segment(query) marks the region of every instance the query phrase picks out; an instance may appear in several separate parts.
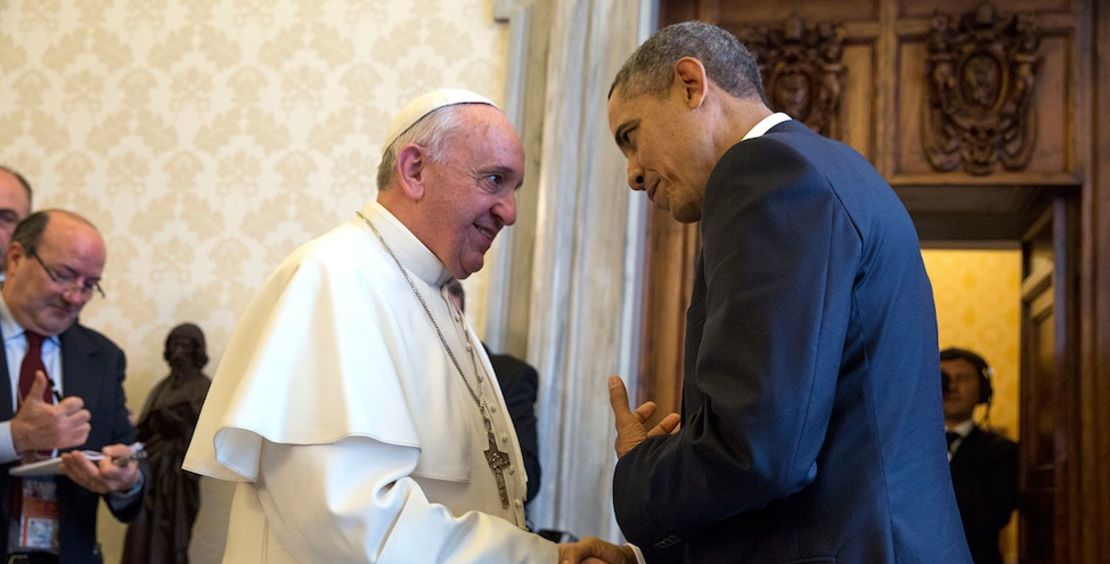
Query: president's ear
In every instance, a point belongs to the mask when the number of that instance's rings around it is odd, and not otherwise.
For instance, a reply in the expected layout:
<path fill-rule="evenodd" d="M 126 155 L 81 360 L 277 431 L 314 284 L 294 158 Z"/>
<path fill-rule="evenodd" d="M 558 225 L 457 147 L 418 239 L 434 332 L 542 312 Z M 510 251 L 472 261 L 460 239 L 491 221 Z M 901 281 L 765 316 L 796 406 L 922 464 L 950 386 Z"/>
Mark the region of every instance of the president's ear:
<path fill-rule="evenodd" d="M 709 82 L 705 68 L 701 61 L 693 57 L 681 57 L 675 64 L 674 70 L 675 74 L 674 87 L 682 90 L 683 101 L 691 109 L 699 109 L 705 99 L 708 90 Z"/>
<path fill-rule="evenodd" d="M 408 198 L 414 201 L 419 201 L 424 197 L 425 167 L 427 163 L 427 156 L 421 146 L 414 144 L 408 144 L 401 147 L 397 153 L 395 167 L 399 186 Z"/>

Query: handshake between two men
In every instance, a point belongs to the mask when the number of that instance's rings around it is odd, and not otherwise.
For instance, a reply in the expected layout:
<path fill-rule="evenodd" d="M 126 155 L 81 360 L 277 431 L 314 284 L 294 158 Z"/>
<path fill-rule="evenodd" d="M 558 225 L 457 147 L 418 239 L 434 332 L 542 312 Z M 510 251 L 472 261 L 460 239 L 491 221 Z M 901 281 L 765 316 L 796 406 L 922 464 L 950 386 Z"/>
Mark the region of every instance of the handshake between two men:
<path fill-rule="evenodd" d="M 654 415 L 657 409 L 656 403 L 650 401 L 643 403 L 634 410 L 630 408 L 627 391 L 621 379 L 617 376 L 610 376 L 608 383 L 611 406 L 614 414 L 616 431 L 615 449 L 618 459 L 649 437 L 666 435 L 677 431 L 680 425 L 680 416 L 675 413 L 670 413 L 649 429 L 646 424 Z M 617 546 L 593 537 L 590 537 L 578 542 L 559 545 L 560 564 L 583 562 L 594 564 L 603 562 L 633 564 L 639 561 L 631 546 Z"/>

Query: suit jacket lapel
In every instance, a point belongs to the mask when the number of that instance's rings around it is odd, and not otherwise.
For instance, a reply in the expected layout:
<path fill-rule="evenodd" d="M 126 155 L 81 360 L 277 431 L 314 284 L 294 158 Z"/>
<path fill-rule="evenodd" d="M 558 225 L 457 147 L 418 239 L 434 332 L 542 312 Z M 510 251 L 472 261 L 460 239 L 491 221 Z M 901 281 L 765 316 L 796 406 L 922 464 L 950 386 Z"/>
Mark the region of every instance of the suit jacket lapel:
<path fill-rule="evenodd" d="M 60 335 L 61 356 L 64 381 L 63 386 L 65 396 L 78 396 L 82 398 L 85 404 L 85 408 L 95 413 L 98 400 L 100 388 L 94 374 L 90 372 L 90 357 L 96 354 L 96 349 L 74 325 Z"/>
<path fill-rule="evenodd" d="M 977 440 L 980 432 L 978 425 L 973 425 L 971 429 L 965 437 L 960 442 L 958 447 L 953 455 L 950 463 L 958 465 L 966 458 L 971 455 L 970 453 L 974 451 L 974 444 Z M 967 454 L 967 456 L 960 456 L 961 454 Z M 970 448 L 965 450 L 965 446 Z"/>

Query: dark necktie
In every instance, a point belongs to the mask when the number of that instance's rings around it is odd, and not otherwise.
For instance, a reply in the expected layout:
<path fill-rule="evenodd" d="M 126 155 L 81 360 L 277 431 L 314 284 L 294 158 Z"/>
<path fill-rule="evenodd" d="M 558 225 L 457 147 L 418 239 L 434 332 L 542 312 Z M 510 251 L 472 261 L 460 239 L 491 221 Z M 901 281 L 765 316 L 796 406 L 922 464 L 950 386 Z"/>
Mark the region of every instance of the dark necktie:
<path fill-rule="evenodd" d="M 37 333 L 25 330 L 28 347 L 20 367 L 19 390 L 17 402 L 21 404 L 32 388 L 36 371 L 42 371 L 46 376 L 46 372 L 42 357 L 42 344 L 45 336 Z M 9 487 L 11 495 L 9 519 L 19 520 L 22 509 L 22 478 L 12 477 L 9 483 Z M 37 451 L 33 453 L 21 453 L 21 461 L 49 458 L 51 451 Z M 43 401 L 47 403 L 53 403 L 52 386 L 48 379 L 48 384 L 43 390 Z"/>
<path fill-rule="evenodd" d="M 25 331 L 28 347 L 20 368 L 19 389 L 19 401 L 22 402 L 32 388 L 36 371 L 41 371 L 46 374 L 45 367 L 42 358 L 42 344 L 45 336 L 29 331 Z M 53 403 L 51 389 L 48 379 L 48 384 L 43 390 L 43 401 L 48 404 Z"/>
<path fill-rule="evenodd" d="M 953 451 L 953 443 L 957 440 L 961 438 L 959 433 L 952 431 L 946 431 L 946 437 L 948 449 L 950 453 Z"/>

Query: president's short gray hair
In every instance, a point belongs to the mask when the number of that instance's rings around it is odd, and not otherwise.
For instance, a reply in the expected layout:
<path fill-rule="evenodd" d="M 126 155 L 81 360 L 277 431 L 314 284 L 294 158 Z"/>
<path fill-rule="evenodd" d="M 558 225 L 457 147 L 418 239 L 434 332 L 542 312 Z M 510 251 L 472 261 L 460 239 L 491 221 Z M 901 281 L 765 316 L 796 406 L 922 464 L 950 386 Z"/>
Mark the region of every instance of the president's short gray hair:
<path fill-rule="evenodd" d="M 623 100 L 645 94 L 664 99 L 673 80 L 675 62 L 684 57 L 695 57 L 704 65 L 709 79 L 734 97 L 746 99 L 754 98 L 765 99 L 760 72 L 753 56 L 732 33 L 714 25 L 696 21 L 689 21 L 670 25 L 658 31 L 633 53 L 618 72 L 610 89 L 609 96 L 620 86 Z"/>

